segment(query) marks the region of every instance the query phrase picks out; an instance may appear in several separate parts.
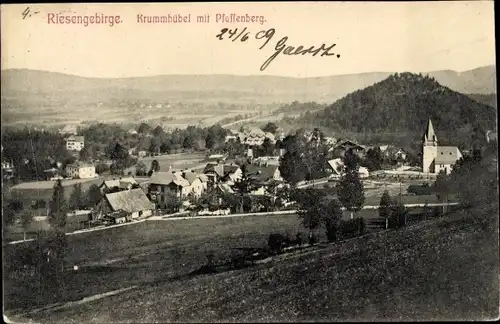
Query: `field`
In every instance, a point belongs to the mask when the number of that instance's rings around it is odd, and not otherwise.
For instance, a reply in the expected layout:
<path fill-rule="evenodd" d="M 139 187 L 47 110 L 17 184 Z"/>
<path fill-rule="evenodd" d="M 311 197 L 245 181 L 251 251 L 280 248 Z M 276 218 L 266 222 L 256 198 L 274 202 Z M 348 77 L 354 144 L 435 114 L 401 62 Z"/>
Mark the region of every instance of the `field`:
<path fill-rule="evenodd" d="M 187 273 L 204 262 L 204 255 L 212 250 L 220 257 L 234 247 L 264 245 L 267 234 L 274 230 L 297 229 L 296 217 L 231 219 L 184 222 L 146 223 L 140 226 L 116 229 L 115 233 L 91 233 L 93 245 L 84 244 L 91 237 L 80 236 L 70 243 L 76 250 L 69 256 L 74 262 L 113 259 L 117 262 L 76 272 L 68 281 L 68 289 L 84 296 L 136 285 L 132 290 L 118 295 L 56 311 L 48 310 L 34 313 L 28 316 L 38 322 L 215 322 L 345 320 L 445 320 L 490 319 L 498 315 L 498 210 L 460 211 L 446 218 L 435 219 L 401 230 L 383 232 L 281 256 L 247 269 L 193 277 L 177 275 Z M 7 298 L 6 309 L 13 308 L 12 301 Z M 6 292 L 12 289 L 6 279 Z"/>
<path fill-rule="evenodd" d="M 41 199 L 47 201 L 52 200 L 53 188 L 56 181 L 41 181 L 37 182 L 22 183 L 8 189 L 8 193 L 6 197 L 10 196 L 12 198 L 18 199 L 23 202 L 25 207 L 29 207 L 33 201 Z M 83 191 L 87 191 L 92 184 L 100 185 L 104 179 L 98 178 L 93 179 L 69 180 L 63 180 L 62 183 L 65 188 L 65 196 L 67 200 L 69 198 L 75 184 L 81 183 Z"/>
<path fill-rule="evenodd" d="M 181 153 L 179 154 L 174 154 L 159 156 L 151 156 L 139 159 L 141 161 L 146 165 L 147 170 L 149 170 L 151 166 L 152 160 L 157 160 L 160 165 L 160 171 L 168 171 L 170 166 L 175 170 L 187 169 L 197 167 L 201 165 L 206 165 L 203 161 L 205 158 L 205 154 L 201 153 Z"/>

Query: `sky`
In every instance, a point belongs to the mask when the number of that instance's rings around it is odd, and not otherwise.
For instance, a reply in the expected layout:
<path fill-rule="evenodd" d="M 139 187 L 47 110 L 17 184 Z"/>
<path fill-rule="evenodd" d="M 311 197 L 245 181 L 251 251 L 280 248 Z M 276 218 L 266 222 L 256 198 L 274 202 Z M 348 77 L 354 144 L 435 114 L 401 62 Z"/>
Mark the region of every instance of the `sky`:
<path fill-rule="evenodd" d="M 1 69 L 24 68 L 51 71 L 89 77 L 131 77 L 167 74 L 210 74 L 273 75 L 295 77 L 310 77 L 368 72 L 425 72 L 439 70 L 463 71 L 495 63 L 494 6 L 492 1 L 388 2 L 245 3 L 113 4 L 1 5 Z M 275 53 L 277 44 L 287 35 L 286 46 L 308 48 L 335 45 L 330 51 L 341 56 L 306 55 L 286 55 L 282 52 L 261 72 L 261 65 Z M 105 15 L 120 16 L 120 23 L 111 27 L 107 24 L 56 24 L 55 14 L 66 15 Z M 137 22 L 137 14 L 143 16 L 176 14 L 191 15 L 190 23 L 145 24 Z M 215 22 L 216 14 L 263 16 L 266 22 Z M 229 40 L 227 32 L 220 41 L 216 36 L 222 28 L 239 29 L 237 34 L 245 28 L 249 38 L 245 42 Z M 265 39 L 255 39 L 271 28 L 276 31 L 262 50 Z M 197 16 L 210 14 L 210 21 L 206 23 L 196 22 Z"/>

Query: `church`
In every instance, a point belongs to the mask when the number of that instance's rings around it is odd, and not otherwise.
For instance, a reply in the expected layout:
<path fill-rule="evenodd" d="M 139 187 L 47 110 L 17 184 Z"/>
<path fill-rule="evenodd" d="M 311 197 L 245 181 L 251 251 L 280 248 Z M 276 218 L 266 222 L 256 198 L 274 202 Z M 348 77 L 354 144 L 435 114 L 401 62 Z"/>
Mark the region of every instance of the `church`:
<path fill-rule="evenodd" d="M 462 155 L 458 147 L 452 146 L 438 146 L 438 142 L 431 120 L 429 119 L 423 141 L 423 172 L 426 173 L 437 174 L 442 171 L 443 171 L 447 174 L 451 173 L 454 165 L 462 156 Z"/>

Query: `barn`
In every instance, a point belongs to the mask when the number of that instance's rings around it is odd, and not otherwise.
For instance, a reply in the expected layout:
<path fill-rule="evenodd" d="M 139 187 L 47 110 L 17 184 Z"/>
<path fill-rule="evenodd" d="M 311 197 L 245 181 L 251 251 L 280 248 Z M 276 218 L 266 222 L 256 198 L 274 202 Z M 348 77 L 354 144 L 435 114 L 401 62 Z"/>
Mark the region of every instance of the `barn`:
<path fill-rule="evenodd" d="M 144 218 L 152 215 L 155 207 L 153 203 L 148 198 L 141 188 L 133 189 L 106 194 L 101 205 L 101 213 L 105 215 L 124 210 L 131 219 Z"/>

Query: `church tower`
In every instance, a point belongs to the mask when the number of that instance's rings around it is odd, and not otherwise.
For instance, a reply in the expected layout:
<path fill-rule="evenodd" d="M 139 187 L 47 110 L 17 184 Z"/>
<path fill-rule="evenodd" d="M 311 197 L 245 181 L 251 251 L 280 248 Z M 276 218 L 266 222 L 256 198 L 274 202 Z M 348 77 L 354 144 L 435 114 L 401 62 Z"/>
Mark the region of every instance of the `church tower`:
<path fill-rule="evenodd" d="M 423 152 L 422 156 L 423 158 L 422 165 L 424 173 L 435 173 L 435 160 L 437 156 L 438 143 L 437 138 L 431 121 L 429 118 L 426 131 L 423 138 Z"/>

